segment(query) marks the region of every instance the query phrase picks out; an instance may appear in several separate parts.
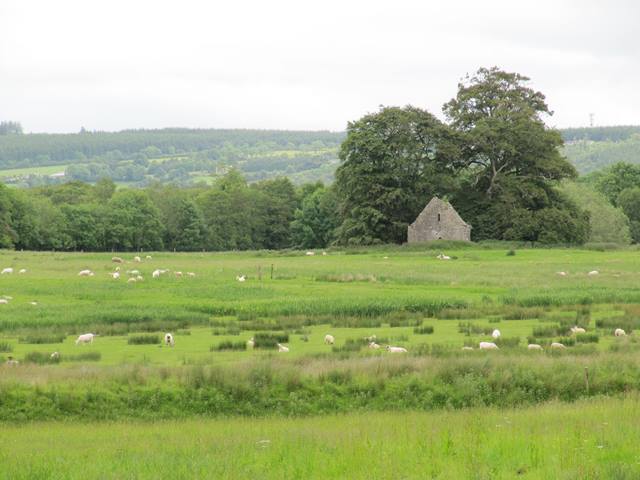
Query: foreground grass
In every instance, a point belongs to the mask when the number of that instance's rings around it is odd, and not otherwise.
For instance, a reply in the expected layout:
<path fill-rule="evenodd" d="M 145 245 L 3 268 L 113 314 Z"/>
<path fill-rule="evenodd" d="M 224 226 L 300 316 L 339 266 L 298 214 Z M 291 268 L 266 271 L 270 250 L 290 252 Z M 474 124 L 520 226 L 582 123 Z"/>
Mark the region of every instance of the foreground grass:
<path fill-rule="evenodd" d="M 394 479 L 398 478 L 417 479 L 431 478 L 448 479 L 637 479 L 640 475 L 640 457 L 637 446 L 640 439 L 640 400 L 636 395 L 617 400 L 602 398 L 580 402 L 571 406 L 553 403 L 521 410 L 475 409 L 455 412 L 419 413 L 381 413 L 318 417 L 303 419 L 233 419 L 150 423 L 38 423 L 20 427 L 1 425 L 3 446 L 0 450 L 0 479 L 114 479 L 129 478 L 152 479 L 168 478 L 281 479 Z"/>

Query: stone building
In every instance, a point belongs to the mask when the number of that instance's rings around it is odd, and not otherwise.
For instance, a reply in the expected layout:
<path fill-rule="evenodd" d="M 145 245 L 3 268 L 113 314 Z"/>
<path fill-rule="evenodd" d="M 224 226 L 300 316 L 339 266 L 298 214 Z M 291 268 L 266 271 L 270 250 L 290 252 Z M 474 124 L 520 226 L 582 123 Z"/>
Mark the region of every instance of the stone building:
<path fill-rule="evenodd" d="M 435 240 L 453 240 L 470 241 L 471 226 L 466 223 L 449 203 L 436 197 L 433 197 L 416 219 L 408 228 L 408 243 L 425 242 Z"/>

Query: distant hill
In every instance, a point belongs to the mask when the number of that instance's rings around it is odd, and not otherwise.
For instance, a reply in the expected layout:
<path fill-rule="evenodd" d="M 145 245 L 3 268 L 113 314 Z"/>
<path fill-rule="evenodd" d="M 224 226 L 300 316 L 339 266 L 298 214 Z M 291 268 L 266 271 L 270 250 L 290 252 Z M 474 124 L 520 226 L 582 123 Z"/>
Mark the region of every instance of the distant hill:
<path fill-rule="evenodd" d="M 640 126 L 618 126 L 612 127 L 575 128 L 560 130 L 565 141 L 564 153 L 567 157 L 576 167 L 580 174 L 584 174 L 599 170 L 618 162 L 640 163 Z"/>
<path fill-rule="evenodd" d="M 130 130 L 118 132 L 86 132 L 75 134 L 32 134 L 0 135 L 0 176 L 5 182 L 23 186 L 60 181 L 64 178 L 78 179 L 91 182 L 106 176 L 118 182 L 142 185 L 156 181 L 189 184 L 199 181 L 211 181 L 216 175 L 233 167 L 239 168 L 250 181 L 286 175 L 299 182 L 322 180 L 331 181 L 337 162 L 337 151 L 345 133 L 324 131 L 228 130 L 163 129 L 159 130 Z M 55 178 L 48 174 L 52 169 L 66 172 L 63 178 L 57 171 Z M 40 167 L 48 168 L 40 171 Z"/>
<path fill-rule="evenodd" d="M 120 184 L 133 185 L 145 185 L 155 182 L 170 182 L 179 185 L 188 185 L 200 182 L 210 183 L 220 174 L 232 167 L 240 169 L 250 182 L 285 175 L 298 184 L 320 180 L 330 183 L 338 163 L 338 149 L 345 136 L 345 132 L 307 131 L 192 129 L 172 128 L 156 130 L 127 130 L 119 132 L 85 132 L 74 134 L 16 134 L 0 135 L 0 181 L 17 186 L 32 186 L 74 179 L 93 182 L 102 177 L 109 177 Z M 565 141 L 564 153 L 582 174 L 603 168 L 619 161 L 640 163 L 640 126 L 620 126 L 614 127 L 574 128 L 560 130 Z"/>

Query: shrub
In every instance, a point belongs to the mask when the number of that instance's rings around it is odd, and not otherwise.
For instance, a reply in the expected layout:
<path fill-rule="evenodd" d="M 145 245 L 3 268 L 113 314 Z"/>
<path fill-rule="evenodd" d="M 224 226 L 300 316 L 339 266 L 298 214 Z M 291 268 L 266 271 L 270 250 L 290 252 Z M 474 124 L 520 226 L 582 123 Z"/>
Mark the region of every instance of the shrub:
<path fill-rule="evenodd" d="M 289 335 L 285 333 L 256 333 L 254 336 L 254 348 L 272 349 L 276 348 L 278 343 L 287 343 L 289 340 Z"/>
<path fill-rule="evenodd" d="M 520 342 L 520 338 L 518 337 L 501 337 L 497 339 L 496 338 L 495 343 L 501 348 L 510 348 L 518 346 Z"/>
<path fill-rule="evenodd" d="M 574 337 L 563 337 L 559 339 L 558 342 L 561 343 L 566 346 L 574 346 L 576 343 L 576 338 Z"/>
<path fill-rule="evenodd" d="M 561 329 L 559 325 L 553 325 L 549 326 L 534 327 L 532 333 L 533 337 L 554 337 L 560 335 L 562 330 L 563 333 L 565 333 L 567 329 Z"/>
<path fill-rule="evenodd" d="M 434 332 L 434 327 L 430 325 L 428 326 L 418 326 L 413 329 L 414 334 L 433 334 Z"/>
<path fill-rule="evenodd" d="M 236 351 L 241 350 L 246 350 L 246 342 L 242 341 L 233 342 L 231 341 L 223 341 L 217 345 L 213 345 L 210 347 L 210 351 L 219 351 L 232 350 Z"/>
<path fill-rule="evenodd" d="M 99 361 L 101 358 L 101 353 L 97 351 L 91 351 L 87 352 L 83 352 L 75 355 L 64 355 L 64 361 L 74 362 L 87 361 Z"/>
<path fill-rule="evenodd" d="M 46 352 L 41 352 L 33 351 L 35 352 L 30 352 L 25 355 L 24 360 L 27 363 L 43 364 L 52 363 L 60 363 L 60 357 L 51 358 L 51 354 Z"/>
<path fill-rule="evenodd" d="M 490 335 L 493 331 L 493 327 L 487 326 L 483 326 L 470 322 L 458 322 L 458 332 L 463 333 L 468 336 L 472 334 L 476 334 Z"/>
<path fill-rule="evenodd" d="M 359 351 L 363 348 L 369 344 L 368 340 L 363 338 L 348 338 L 343 345 L 339 346 L 333 346 L 331 350 L 335 353 L 346 352 L 355 352 Z"/>
<path fill-rule="evenodd" d="M 599 341 L 599 337 L 597 334 L 593 333 L 584 333 L 582 334 L 577 334 L 575 338 L 577 343 L 598 343 Z"/>
<path fill-rule="evenodd" d="M 49 344 L 62 343 L 66 337 L 64 334 L 42 333 L 34 333 L 19 337 L 19 343 L 26 344 Z"/>
<path fill-rule="evenodd" d="M 511 249 L 507 251 L 506 256 L 514 256 L 516 255 L 516 251 L 512 249 Z"/>
<path fill-rule="evenodd" d="M 8 342 L 3 341 L 1 342 L 0 343 L 0 352 L 7 353 L 9 353 L 13 351 L 13 345 Z"/>
<path fill-rule="evenodd" d="M 132 335 L 128 337 L 127 342 L 128 344 L 133 345 L 156 344 L 161 344 L 161 336 L 156 334 L 143 334 L 139 335 Z"/>

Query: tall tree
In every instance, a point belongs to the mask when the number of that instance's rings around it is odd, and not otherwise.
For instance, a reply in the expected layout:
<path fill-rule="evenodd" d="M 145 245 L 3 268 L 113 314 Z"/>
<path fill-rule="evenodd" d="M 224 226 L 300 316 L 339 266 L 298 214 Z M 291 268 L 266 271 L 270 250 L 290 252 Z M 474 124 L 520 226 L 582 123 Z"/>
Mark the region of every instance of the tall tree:
<path fill-rule="evenodd" d="M 193 251 L 200 250 L 204 247 L 204 243 L 206 232 L 206 228 L 203 216 L 195 202 L 189 199 L 183 199 L 180 203 L 175 213 L 177 226 L 175 241 L 175 248 L 180 251 Z"/>
<path fill-rule="evenodd" d="M 328 246 L 333 240 L 334 233 L 338 223 L 337 201 L 333 190 L 322 187 L 314 190 L 303 199 L 301 207 L 295 211 L 295 218 L 291 225 L 291 232 L 293 245 L 298 248 L 323 248 Z"/>
<path fill-rule="evenodd" d="M 342 243 L 355 244 L 401 242 L 406 240 L 407 227 L 433 195 L 442 195 L 452 190 L 454 185 L 453 170 L 458 153 L 450 129 L 427 111 L 411 106 L 403 108 L 393 107 L 382 107 L 380 111 L 348 124 L 346 140 L 342 144 L 340 152 L 341 165 L 337 168 L 335 186 L 343 221 L 337 231 L 338 240 Z"/>

